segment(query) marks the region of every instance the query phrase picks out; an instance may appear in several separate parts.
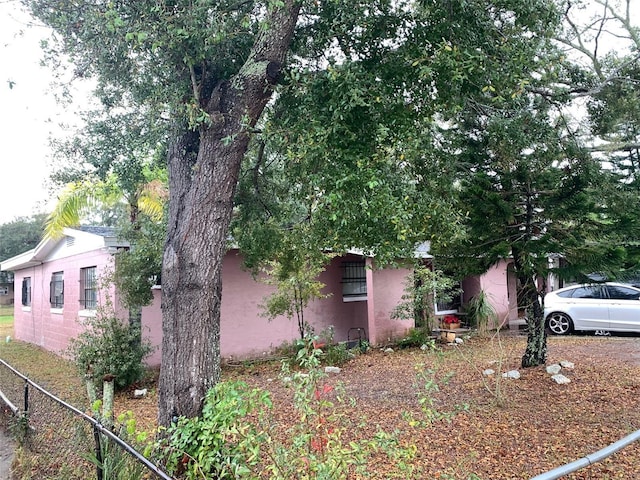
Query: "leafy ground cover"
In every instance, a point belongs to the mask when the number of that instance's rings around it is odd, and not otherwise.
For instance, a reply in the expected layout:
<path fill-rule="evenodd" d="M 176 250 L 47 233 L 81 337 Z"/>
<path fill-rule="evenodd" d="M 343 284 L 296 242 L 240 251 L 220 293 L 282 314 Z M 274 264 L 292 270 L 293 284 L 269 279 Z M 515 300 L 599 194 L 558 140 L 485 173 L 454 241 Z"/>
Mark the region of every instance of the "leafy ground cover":
<path fill-rule="evenodd" d="M 457 347 L 443 346 L 440 352 L 405 349 L 385 352 L 377 348 L 346 363 L 339 374 L 330 375 L 326 381 L 354 402 L 335 402 L 345 441 L 375 438 L 377 431 L 396 432 L 400 451 L 407 454 L 405 470 L 401 471 L 402 458 L 391 459 L 383 453 L 373 453 L 368 460 L 369 478 L 462 479 L 525 479 L 582 457 L 608 445 L 640 427 L 640 411 L 637 407 L 640 378 L 640 337 L 552 337 L 549 341 L 549 363 L 565 360 L 575 363 L 575 369 L 562 371 L 572 380 L 567 386 L 553 383 L 543 367 L 523 370 L 518 381 L 482 376 L 483 369 L 505 371 L 517 368 L 525 345 L 525 337 L 504 334 L 500 339 L 474 337 Z M 62 397 L 83 406 L 81 382 L 68 362 L 32 346 L 14 341 L 0 344 L 0 357 Z M 291 399 L 292 391 L 279 377 L 280 363 L 276 362 L 229 365 L 224 370 L 225 379 L 238 379 L 271 392 L 274 402 L 272 435 L 286 435 L 286 426 L 299 420 Z M 640 447 L 634 444 L 603 461 L 566 477 L 570 479 L 634 479 L 640 476 Z M 150 389 L 144 399 L 134 399 L 131 391 L 120 393 L 116 402 L 117 412 L 133 410 L 141 428 L 150 429 L 155 426 L 156 408 L 155 375 L 142 385 Z M 0 335 L 7 335 L 7 327 L 0 325 Z"/>

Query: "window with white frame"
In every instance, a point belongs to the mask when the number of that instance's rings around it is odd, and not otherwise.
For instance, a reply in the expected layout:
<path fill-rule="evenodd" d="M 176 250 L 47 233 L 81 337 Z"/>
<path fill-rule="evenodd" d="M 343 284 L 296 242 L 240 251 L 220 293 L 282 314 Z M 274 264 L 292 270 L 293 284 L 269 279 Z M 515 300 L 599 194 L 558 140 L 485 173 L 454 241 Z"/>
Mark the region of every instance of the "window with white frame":
<path fill-rule="evenodd" d="M 31 277 L 24 277 L 22 280 L 21 302 L 23 306 L 31 306 Z"/>
<path fill-rule="evenodd" d="M 94 265 L 93 267 L 80 268 L 80 278 L 79 299 L 81 308 L 92 310 L 97 308 L 97 291 L 96 268 Z"/>
<path fill-rule="evenodd" d="M 64 304 L 64 272 L 54 272 L 51 277 L 50 288 L 50 302 L 51 308 L 63 308 Z"/>
<path fill-rule="evenodd" d="M 9 295 L 9 290 L 8 286 L 0 286 L 0 296 L 5 296 Z"/>
<path fill-rule="evenodd" d="M 460 311 L 462 304 L 462 294 L 461 285 L 458 283 L 448 291 L 436 297 L 435 310 L 435 314 L 438 315 L 454 313 L 458 313 Z"/>
<path fill-rule="evenodd" d="M 366 300 L 367 294 L 366 271 L 365 260 L 342 262 L 342 279 L 343 301 L 353 301 Z"/>

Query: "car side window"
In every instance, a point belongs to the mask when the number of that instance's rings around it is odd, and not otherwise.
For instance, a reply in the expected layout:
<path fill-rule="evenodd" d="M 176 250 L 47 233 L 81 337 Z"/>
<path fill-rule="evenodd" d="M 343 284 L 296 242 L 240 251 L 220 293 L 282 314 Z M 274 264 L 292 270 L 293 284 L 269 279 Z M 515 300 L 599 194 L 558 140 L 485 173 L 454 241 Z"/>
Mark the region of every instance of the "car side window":
<path fill-rule="evenodd" d="M 640 297 L 640 293 L 636 290 L 630 288 L 618 286 L 614 286 L 608 285 L 606 287 L 608 295 L 610 299 L 619 300 L 638 300 Z"/>
<path fill-rule="evenodd" d="M 571 298 L 573 295 L 575 289 L 571 289 L 571 290 L 564 291 L 562 292 L 558 292 L 557 295 L 558 297 L 567 298 Z"/>
<path fill-rule="evenodd" d="M 579 287 L 573 290 L 572 298 L 597 299 L 601 299 L 602 297 L 601 290 L 600 286 L 582 286 L 584 287 Z"/>

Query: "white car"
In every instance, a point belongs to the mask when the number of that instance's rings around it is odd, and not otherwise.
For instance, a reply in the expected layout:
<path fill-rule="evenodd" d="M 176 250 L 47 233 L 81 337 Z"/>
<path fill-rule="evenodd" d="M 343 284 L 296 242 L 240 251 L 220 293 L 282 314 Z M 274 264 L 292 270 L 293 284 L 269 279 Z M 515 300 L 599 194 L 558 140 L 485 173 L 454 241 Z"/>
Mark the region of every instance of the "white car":
<path fill-rule="evenodd" d="M 561 335 L 569 333 L 574 330 L 587 331 L 605 330 L 615 332 L 640 332 L 640 288 L 636 288 L 629 285 L 616 283 L 573 285 L 546 294 L 544 298 L 544 316 L 547 328 L 554 334 Z"/>

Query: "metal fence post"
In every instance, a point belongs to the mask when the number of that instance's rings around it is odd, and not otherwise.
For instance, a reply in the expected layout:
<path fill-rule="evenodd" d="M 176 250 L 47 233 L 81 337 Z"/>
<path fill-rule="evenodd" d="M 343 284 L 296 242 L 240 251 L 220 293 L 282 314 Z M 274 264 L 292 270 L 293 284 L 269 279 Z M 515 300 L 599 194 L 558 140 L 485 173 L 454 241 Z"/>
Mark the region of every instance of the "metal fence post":
<path fill-rule="evenodd" d="M 93 425 L 94 438 L 95 442 L 96 464 L 96 468 L 97 480 L 103 480 L 103 462 L 101 446 L 100 432 L 97 424 Z"/>
<path fill-rule="evenodd" d="M 29 408 L 29 385 L 28 381 L 25 381 L 24 388 L 24 411 L 25 415 L 28 412 Z"/>

